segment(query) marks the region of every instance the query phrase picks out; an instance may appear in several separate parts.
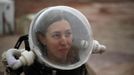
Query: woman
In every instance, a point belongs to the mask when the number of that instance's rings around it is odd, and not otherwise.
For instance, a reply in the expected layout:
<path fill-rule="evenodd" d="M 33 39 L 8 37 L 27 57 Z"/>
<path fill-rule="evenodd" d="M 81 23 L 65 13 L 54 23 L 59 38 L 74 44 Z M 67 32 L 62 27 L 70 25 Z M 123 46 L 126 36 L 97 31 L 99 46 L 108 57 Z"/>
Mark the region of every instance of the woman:
<path fill-rule="evenodd" d="M 44 75 L 42 74 L 51 75 L 87 75 L 88 73 L 85 64 L 81 65 L 81 61 L 83 64 L 85 61 L 81 59 L 85 58 L 84 59 L 88 57 L 89 53 L 88 47 L 86 47 L 90 44 L 82 44 L 80 43 L 86 40 L 90 40 L 91 38 L 89 35 L 88 31 L 86 31 L 87 26 L 86 28 L 83 24 L 88 24 L 84 17 L 79 12 L 74 14 L 75 11 L 76 13 L 76 10 L 69 7 L 63 6 L 58 6 L 56 7 L 51 7 L 47 9 L 45 9 L 41 11 L 37 14 L 35 19 L 32 22 L 30 30 L 30 37 L 28 38 L 31 38 L 30 43 L 32 43 L 31 49 L 32 47 L 35 48 L 35 47 L 37 48 L 33 50 L 37 56 L 34 63 L 31 66 L 25 67 L 25 71 L 24 71 L 26 75 Z M 80 16 L 82 16 L 83 17 L 77 18 Z M 85 20 L 85 22 L 83 21 L 81 20 Z M 45 61 L 45 65 L 44 63 Z"/>
<path fill-rule="evenodd" d="M 40 30 L 37 30 L 36 33 L 38 42 L 39 40 L 38 46 L 40 46 L 40 51 L 41 49 L 43 54 L 44 52 L 44 57 L 49 61 L 56 64 L 63 65 L 67 65 L 75 63 L 78 61 L 78 51 L 77 51 L 72 47 L 72 43 L 73 39 L 72 30 L 70 25 L 69 22 L 66 21 L 63 17 L 59 18 L 55 17 L 54 19 L 53 17 L 54 23 L 51 24 L 47 27 L 49 28 L 46 28 L 47 24 L 44 24 L 45 27 L 43 27 L 41 26 Z M 57 75 L 70 75 L 68 74 L 77 75 L 75 74 L 80 75 L 78 74 L 82 75 L 82 71 L 86 73 L 86 69 L 84 67 L 86 66 L 83 66 L 80 68 L 72 70 L 61 70 L 49 67 L 44 64 L 42 64 L 35 60 L 35 63 L 29 67 L 30 66 L 26 67 L 25 66 L 25 71 L 24 71 L 26 75 L 44 75 L 42 74 L 50 75 L 48 74 L 52 75 L 57 72 Z M 39 74 L 40 72 L 41 70 L 41 74 Z"/>

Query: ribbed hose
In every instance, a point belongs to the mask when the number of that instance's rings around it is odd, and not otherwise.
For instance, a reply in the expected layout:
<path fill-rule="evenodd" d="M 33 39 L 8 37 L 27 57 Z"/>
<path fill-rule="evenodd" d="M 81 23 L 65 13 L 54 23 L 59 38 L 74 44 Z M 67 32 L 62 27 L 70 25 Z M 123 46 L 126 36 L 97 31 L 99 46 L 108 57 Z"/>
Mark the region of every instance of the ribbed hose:
<path fill-rule="evenodd" d="M 93 47 L 92 54 L 95 54 L 100 53 L 100 54 L 104 52 L 105 52 L 106 48 L 106 46 L 101 44 L 96 40 L 93 40 L 93 44 L 94 42 Z"/>
<path fill-rule="evenodd" d="M 15 70 L 16 69 L 20 68 L 21 66 L 28 65 L 28 66 L 32 64 L 34 62 L 34 58 L 35 56 L 33 52 L 32 51 L 28 51 L 23 49 L 23 51 L 21 50 L 13 49 L 9 49 L 6 53 L 6 61 L 7 59 L 8 66 Z M 18 56 L 19 54 L 19 57 L 16 58 L 16 56 Z M 17 58 L 18 58 L 18 59 L 17 60 Z"/>

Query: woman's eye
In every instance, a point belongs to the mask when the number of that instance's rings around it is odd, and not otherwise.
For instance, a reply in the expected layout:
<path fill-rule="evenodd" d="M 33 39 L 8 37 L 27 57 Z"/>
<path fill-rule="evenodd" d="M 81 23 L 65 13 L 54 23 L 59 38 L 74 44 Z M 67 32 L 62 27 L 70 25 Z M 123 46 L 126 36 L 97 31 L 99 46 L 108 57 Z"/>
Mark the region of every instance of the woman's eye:
<path fill-rule="evenodd" d="M 65 32 L 65 36 L 68 37 L 70 37 L 72 34 L 72 32 L 68 31 L 69 32 Z"/>
<path fill-rule="evenodd" d="M 56 33 L 52 35 L 52 37 L 58 39 L 56 38 L 60 38 L 60 34 Z"/>

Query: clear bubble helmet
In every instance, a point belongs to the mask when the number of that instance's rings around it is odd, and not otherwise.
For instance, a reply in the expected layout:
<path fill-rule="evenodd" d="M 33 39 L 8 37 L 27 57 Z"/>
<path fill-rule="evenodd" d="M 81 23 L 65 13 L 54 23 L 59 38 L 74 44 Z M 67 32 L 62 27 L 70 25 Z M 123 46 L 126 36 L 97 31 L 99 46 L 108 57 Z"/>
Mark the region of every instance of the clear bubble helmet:
<path fill-rule="evenodd" d="M 87 62 L 88 59 L 91 54 L 93 48 L 93 44 L 92 31 L 89 23 L 86 17 L 79 11 L 71 7 L 65 6 L 54 6 L 56 7 L 52 7 L 46 8 L 40 11 L 35 17 L 32 21 L 31 26 L 30 24 L 29 37 L 29 41 L 31 50 L 36 54 L 38 61 L 47 65 L 51 67 L 52 67 L 64 70 L 68 70 L 73 69 L 79 67 L 83 64 Z M 71 63 L 67 63 L 61 64 L 57 62 L 53 62 L 48 58 L 46 53 L 45 53 L 47 49 L 42 48 L 42 46 L 39 41 L 37 35 L 38 35 L 38 31 L 42 31 L 42 32 L 46 33 L 48 27 L 55 22 L 58 21 L 58 18 L 61 18 L 65 20 L 70 24 L 72 32 L 73 37 L 72 40 L 72 45 L 70 50 L 73 52 L 69 58 L 74 59 L 70 61 L 72 62 Z"/>

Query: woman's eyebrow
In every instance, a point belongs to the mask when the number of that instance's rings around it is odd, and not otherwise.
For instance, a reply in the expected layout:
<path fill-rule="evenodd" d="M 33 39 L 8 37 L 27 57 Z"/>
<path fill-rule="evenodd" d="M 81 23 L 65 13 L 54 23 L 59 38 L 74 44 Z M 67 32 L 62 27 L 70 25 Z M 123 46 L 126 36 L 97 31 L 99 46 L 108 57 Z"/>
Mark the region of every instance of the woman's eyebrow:
<path fill-rule="evenodd" d="M 70 29 L 68 29 L 64 32 L 72 32 L 72 30 Z"/>
<path fill-rule="evenodd" d="M 56 32 L 52 32 L 49 34 L 60 34 L 62 32 L 58 31 L 54 31 Z"/>

